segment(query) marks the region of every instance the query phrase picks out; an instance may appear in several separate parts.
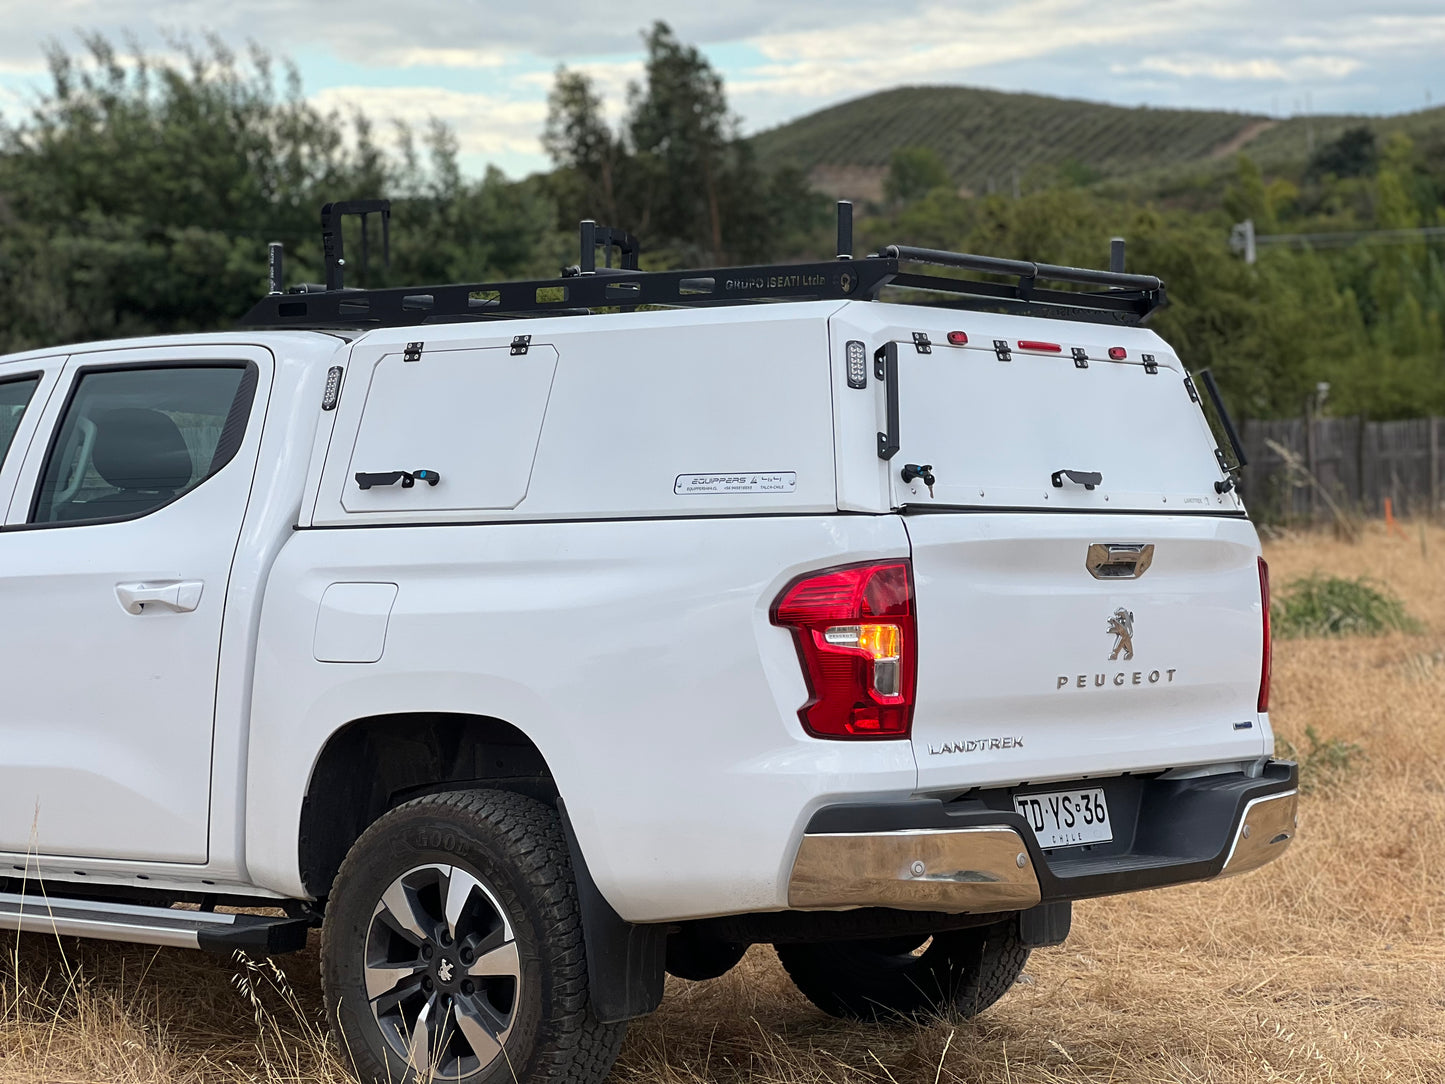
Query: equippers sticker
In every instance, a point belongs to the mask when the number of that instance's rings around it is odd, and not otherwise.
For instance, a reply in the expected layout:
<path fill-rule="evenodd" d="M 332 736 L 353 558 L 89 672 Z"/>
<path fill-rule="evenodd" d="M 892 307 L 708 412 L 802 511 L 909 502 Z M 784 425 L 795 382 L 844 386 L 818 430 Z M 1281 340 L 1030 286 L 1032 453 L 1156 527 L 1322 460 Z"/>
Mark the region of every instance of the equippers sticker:
<path fill-rule="evenodd" d="M 792 493 L 796 487 L 796 472 L 772 472 L 688 474 L 676 476 L 674 492 L 678 495 L 701 494 L 764 493 Z"/>

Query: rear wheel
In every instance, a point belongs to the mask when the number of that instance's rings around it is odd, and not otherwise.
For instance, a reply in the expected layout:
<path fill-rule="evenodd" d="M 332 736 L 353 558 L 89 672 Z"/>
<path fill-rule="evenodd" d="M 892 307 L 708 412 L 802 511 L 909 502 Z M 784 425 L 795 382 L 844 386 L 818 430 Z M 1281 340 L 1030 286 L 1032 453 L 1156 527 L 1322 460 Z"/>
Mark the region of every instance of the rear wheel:
<path fill-rule="evenodd" d="M 567 850 L 555 811 L 527 798 L 502 792 L 472 791 L 427 796 L 398 807 L 375 822 L 351 848 L 333 887 L 322 937 L 322 972 L 329 1018 L 339 1024 L 343 1046 L 363 1080 L 595 1084 L 606 1077 L 622 1041 L 626 1025 L 603 1025 L 593 1016 L 588 993 L 585 945 Z"/>
<path fill-rule="evenodd" d="M 797 988 L 819 1009 L 836 1017 L 868 1021 L 939 1016 L 969 1018 L 989 1007 L 1011 988 L 1027 962 L 1030 951 L 1019 942 L 1016 924 L 1010 921 L 993 926 L 938 933 L 931 938 L 909 937 L 872 940 L 775 945 L 777 955 Z"/>

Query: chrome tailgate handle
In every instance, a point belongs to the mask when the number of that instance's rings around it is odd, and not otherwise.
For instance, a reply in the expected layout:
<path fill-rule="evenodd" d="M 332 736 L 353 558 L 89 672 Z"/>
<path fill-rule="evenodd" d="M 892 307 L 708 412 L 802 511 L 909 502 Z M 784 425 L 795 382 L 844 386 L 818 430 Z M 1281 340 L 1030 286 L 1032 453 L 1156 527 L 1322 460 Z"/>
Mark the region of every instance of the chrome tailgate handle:
<path fill-rule="evenodd" d="M 1094 543 L 1087 548 L 1086 567 L 1092 576 L 1098 579 L 1140 578 L 1152 564 L 1154 553 L 1154 544 L 1133 543 L 1129 544 L 1111 543 Z"/>

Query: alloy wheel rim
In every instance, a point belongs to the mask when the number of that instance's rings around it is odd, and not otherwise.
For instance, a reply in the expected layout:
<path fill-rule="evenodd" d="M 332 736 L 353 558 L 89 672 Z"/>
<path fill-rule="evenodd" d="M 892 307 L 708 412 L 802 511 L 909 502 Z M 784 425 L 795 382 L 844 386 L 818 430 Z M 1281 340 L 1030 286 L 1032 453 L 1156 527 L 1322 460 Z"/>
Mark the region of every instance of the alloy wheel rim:
<path fill-rule="evenodd" d="M 374 908 L 365 943 L 365 986 L 370 1011 L 392 1051 L 410 1065 L 420 1079 L 462 1080 L 480 1073 L 500 1057 L 515 1020 L 522 984 L 520 958 L 512 925 L 492 891 L 475 875 L 456 865 L 428 864 L 408 870 L 392 882 Z"/>

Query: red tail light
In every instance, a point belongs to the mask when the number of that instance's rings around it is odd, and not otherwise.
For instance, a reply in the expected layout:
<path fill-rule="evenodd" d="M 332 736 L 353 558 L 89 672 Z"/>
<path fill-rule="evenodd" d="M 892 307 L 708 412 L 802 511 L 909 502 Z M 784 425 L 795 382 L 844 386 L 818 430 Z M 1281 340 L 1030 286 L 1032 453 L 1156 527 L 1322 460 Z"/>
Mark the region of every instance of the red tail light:
<path fill-rule="evenodd" d="M 1261 556 L 1258 560 L 1258 566 L 1263 615 L 1262 634 L 1262 664 L 1257 707 L 1258 712 L 1265 713 L 1269 711 L 1269 702 L 1272 662 L 1272 641 L 1270 607 L 1269 573 L 1266 561 Z"/>
<path fill-rule="evenodd" d="M 907 738 L 911 729 L 916 665 L 916 624 L 912 606 L 911 569 L 906 560 L 831 569 L 803 576 L 787 586 L 773 606 L 772 623 L 792 629 L 811 697 L 798 713 L 807 732 L 819 738 Z"/>
<path fill-rule="evenodd" d="M 1028 350 L 1060 353 L 1062 349 L 1061 345 L 1049 342 L 1029 340 L 1018 340 L 1018 348 L 1022 350 Z"/>

